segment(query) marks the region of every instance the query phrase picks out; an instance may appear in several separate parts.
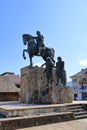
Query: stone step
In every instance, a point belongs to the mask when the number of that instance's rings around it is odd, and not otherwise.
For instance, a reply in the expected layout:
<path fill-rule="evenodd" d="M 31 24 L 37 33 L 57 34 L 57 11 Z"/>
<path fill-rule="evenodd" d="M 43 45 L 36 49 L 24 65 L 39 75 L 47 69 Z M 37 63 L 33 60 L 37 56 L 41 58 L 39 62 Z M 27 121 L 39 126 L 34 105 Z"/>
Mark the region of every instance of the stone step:
<path fill-rule="evenodd" d="M 82 112 L 78 112 L 74 113 L 75 116 L 86 115 L 87 115 L 87 111 L 80 111 Z"/>
<path fill-rule="evenodd" d="M 33 115 L 37 115 L 49 113 L 58 112 L 56 113 L 62 112 L 66 112 L 67 110 L 67 106 L 64 104 L 59 104 L 61 105 L 57 104 L 53 104 L 55 105 L 38 105 L 32 106 L 34 105 L 28 106 L 20 106 L 22 107 L 18 106 L 7 106 L 9 107 L 4 106 L 0 107 L 0 114 L 7 118 L 10 117 L 19 117 L 28 116 L 29 114 L 29 116 Z"/>
<path fill-rule="evenodd" d="M 66 121 L 75 120 L 74 116 L 72 112 L 64 112 L 60 113 L 52 113 L 44 115 L 39 115 L 33 116 L 29 117 L 31 116 L 20 117 L 16 117 L 10 118 L 0 119 L 0 130 L 13 130 L 23 128 L 35 126 L 50 124 L 55 123 L 62 122 Z"/>
<path fill-rule="evenodd" d="M 83 107 L 79 105 L 80 106 L 69 106 L 68 108 L 69 110 L 74 109 L 81 109 Z"/>
<path fill-rule="evenodd" d="M 81 104 L 74 104 L 72 105 L 68 105 L 68 111 L 75 113 L 74 114 L 74 116 L 76 120 L 79 119 L 87 118 L 87 111 L 85 111 L 85 110 Z"/>
<path fill-rule="evenodd" d="M 81 104 L 69 104 L 66 106 L 70 107 L 81 106 L 83 105 Z"/>
<path fill-rule="evenodd" d="M 84 111 L 84 109 L 82 108 L 80 109 L 72 109 L 68 111 L 70 112 L 74 112 L 72 113 Z"/>
<path fill-rule="evenodd" d="M 77 115 L 79 116 L 75 116 L 75 120 L 80 119 L 87 118 L 87 115 Z"/>

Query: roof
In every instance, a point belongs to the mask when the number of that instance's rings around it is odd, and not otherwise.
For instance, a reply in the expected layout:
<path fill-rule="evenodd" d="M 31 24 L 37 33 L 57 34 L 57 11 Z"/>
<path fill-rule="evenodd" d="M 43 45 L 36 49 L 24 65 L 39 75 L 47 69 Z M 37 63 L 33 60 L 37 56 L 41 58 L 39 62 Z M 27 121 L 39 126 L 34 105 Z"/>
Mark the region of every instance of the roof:
<path fill-rule="evenodd" d="M 14 73 L 7 72 L 0 75 L 0 92 L 19 92 L 20 90 L 21 89 L 16 86 L 19 85 L 20 85 L 20 77 L 14 74 Z"/>
<path fill-rule="evenodd" d="M 13 75 L 15 73 L 11 72 L 4 72 L 6 73 L 2 73 L 1 76 L 7 75 L 11 75 L 9 74 Z"/>
<path fill-rule="evenodd" d="M 69 77 L 71 78 L 76 77 L 87 76 L 87 68 L 83 69 L 81 69 L 81 71 Z"/>

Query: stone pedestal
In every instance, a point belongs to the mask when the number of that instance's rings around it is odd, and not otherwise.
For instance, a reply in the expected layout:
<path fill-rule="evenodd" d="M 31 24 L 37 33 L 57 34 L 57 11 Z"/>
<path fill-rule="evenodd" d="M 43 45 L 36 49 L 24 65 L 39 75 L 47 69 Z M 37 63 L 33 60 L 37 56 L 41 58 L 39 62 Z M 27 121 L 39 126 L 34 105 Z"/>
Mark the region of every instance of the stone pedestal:
<path fill-rule="evenodd" d="M 44 68 L 36 67 L 30 67 L 28 66 L 21 69 L 21 83 L 20 85 L 21 89 L 21 93 L 20 98 L 21 102 L 28 103 L 44 103 L 44 104 L 48 103 L 52 104 L 57 103 L 68 103 L 72 102 L 72 93 L 70 88 L 65 86 L 55 86 L 55 71 L 53 74 L 54 82 L 52 86 L 46 86 L 46 76 L 47 75 L 43 74 Z"/>
<path fill-rule="evenodd" d="M 20 98 L 21 102 L 31 103 L 35 102 L 39 102 L 39 101 L 41 97 L 41 92 L 43 87 L 46 83 L 46 77 L 47 76 L 43 75 L 43 68 L 37 67 L 30 67 L 28 66 L 21 69 L 21 81 L 20 85 L 21 89 L 21 100 Z"/>
<path fill-rule="evenodd" d="M 44 91 L 48 91 L 48 93 L 47 94 L 42 96 L 42 102 L 45 103 L 57 104 L 66 103 L 71 103 L 72 101 L 72 92 L 70 87 L 66 86 L 50 86 L 46 88 L 45 87 L 43 91 L 46 92 Z"/>

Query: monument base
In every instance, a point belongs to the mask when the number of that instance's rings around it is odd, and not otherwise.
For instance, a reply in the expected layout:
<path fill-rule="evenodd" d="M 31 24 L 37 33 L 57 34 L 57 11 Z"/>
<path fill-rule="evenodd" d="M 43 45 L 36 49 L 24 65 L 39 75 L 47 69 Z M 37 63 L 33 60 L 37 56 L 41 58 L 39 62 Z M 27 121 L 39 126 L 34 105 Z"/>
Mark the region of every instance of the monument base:
<path fill-rule="evenodd" d="M 42 91 L 42 95 L 41 102 L 43 103 L 58 104 L 67 103 L 71 103 L 72 101 L 72 92 L 70 87 L 64 86 L 49 86 L 43 89 L 45 90 Z"/>
<path fill-rule="evenodd" d="M 36 67 L 30 67 L 28 66 L 21 69 L 21 85 L 20 83 L 21 90 L 20 101 L 24 103 L 27 103 L 32 104 L 30 103 L 37 104 L 55 104 L 60 103 L 58 104 L 67 103 L 71 103 L 72 101 L 72 92 L 70 87 L 66 86 L 55 86 L 55 82 L 54 80 L 54 83 L 52 86 L 46 86 L 46 76 L 47 75 L 43 74 L 44 68 Z M 53 72 L 53 77 L 54 79 L 55 80 L 55 69 Z"/>

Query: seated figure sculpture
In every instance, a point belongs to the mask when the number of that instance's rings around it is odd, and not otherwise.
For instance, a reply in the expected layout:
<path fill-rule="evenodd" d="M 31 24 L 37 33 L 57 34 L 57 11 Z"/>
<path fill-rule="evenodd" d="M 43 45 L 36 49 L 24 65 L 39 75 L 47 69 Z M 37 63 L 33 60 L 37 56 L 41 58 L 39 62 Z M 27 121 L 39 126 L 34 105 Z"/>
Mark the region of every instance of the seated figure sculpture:
<path fill-rule="evenodd" d="M 61 57 L 58 57 L 57 59 L 58 61 L 56 63 L 56 81 L 57 79 L 56 85 L 60 85 L 60 84 L 65 86 L 66 84 L 66 71 L 64 69 L 64 60 L 63 62 Z"/>
<path fill-rule="evenodd" d="M 45 63 L 40 67 L 44 67 L 42 66 L 46 65 L 46 67 L 44 71 L 45 74 L 46 72 L 47 82 L 47 86 L 52 85 L 53 79 L 53 71 L 54 63 L 51 59 L 50 57 L 47 57 L 46 63 Z"/>
<path fill-rule="evenodd" d="M 40 53 L 40 48 L 43 47 L 45 47 L 44 42 L 44 36 L 39 32 L 41 31 L 36 31 L 36 35 L 38 36 L 34 37 L 33 37 L 36 41 L 39 51 Z"/>

